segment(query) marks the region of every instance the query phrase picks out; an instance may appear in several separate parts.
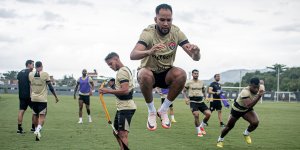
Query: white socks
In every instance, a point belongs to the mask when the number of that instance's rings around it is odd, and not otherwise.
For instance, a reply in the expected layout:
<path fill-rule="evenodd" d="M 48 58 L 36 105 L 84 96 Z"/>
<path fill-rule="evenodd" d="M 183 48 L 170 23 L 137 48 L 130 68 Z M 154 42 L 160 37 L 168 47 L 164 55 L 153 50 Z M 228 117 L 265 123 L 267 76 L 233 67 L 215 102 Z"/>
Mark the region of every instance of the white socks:
<path fill-rule="evenodd" d="M 196 129 L 197 133 L 201 132 L 200 127 L 199 125 L 197 128 L 196 126 Z"/>
<path fill-rule="evenodd" d="M 200 127 L 204 127 L 205 125 L 206 124 L 202 121 L 200 125 Z"/>
<path fill-rule="evenodd" d="M 146 103 L 148 108 L 148 113 L 156 113 L 156 109 L 154 105 L 154 102 L 153 99 L 151 103 Z"/>
<path fill-rule="evenodd" d="M 174 120 L 175 120 L 175 119 L 174 115 L 171 115 L 171 119 Z"/>
<path fill-rule="evenodd" d="M 36 132 L 40 132 L 40 131 L 42 128 L 41 124 L 40 126 L 39 124 L 36 129 Z"/>
<path fill-rule="evenodd" d="M 218 141 L 224 141 L 224 138 L 221 138 L 219 135 Z"/>
<path fill-rule="evenodd" d="M 243 134 L 245 135 L 249 135 L 251 133 L 246 129 Z"/>
<path fill-rule="evenodd" d="M 167 112 L 169 108 L 169 107 L 172 103 L 172 101 L 170 101 L 166 98 L 158 111 L 159 112 Z"/>

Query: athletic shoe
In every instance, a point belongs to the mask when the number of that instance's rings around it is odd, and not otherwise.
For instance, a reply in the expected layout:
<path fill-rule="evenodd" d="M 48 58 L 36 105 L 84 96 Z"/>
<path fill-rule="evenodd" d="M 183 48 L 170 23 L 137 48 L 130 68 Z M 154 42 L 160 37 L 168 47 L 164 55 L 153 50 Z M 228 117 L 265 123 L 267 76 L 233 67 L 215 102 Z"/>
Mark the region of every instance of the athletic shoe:
<path fill-rule="evenodd" d="M 92 120 L 91 117 L 89 117 L 89 121 L 91 124 Z"/>
<path fill-rule="evenodd" d="M 160 118 L 162 127 L 166 129 L 169 129 L 171 126 L 170 120 L 169 120 L 167 112 L 157 112 L 157 116 Z"/>
<path fill-rule="evenodd" d="M 171 119 L 172 124 L 173 123 L 177 122 L 175 119 Z"/>
<path fill-rule="evenodd" d="M 21 129 L 19 129 L 18 131 L 17 129 L 17 134 L 24 134 L 26 132 Z"/>
<path fill-rule="evenodd" d="M 33 132 L 36 130 L 33 128 L 31 128 L 30 131 Z"/>
<path fill-rule="evenodd" d="M 34 133 L 36 136 L 36 141 L 40 141 L 41 135 L 41 133 L 36 131 Z"/>
<path fill-rule="evenodd" d="M 219 148 L 223 148 L 224 144 L 223 141 L 218 141 L 217 144 L 218 149 Z"/>
<path fill-rule="evenodd" d="M 156 112 L 152 112 L 154 113 L 149 113 L 148 115 L 147 126 L 148 130 L 152 131 L 156 130 L 157 126 L 156 119 Z"/>
<path fill-rule="evenodd" d="M 202 132 L 198 132 L 197 136 L 199 137 L 203 137 L 203 133 Z"/>
<path fill-rule="evenodd" d="M 250 135 L 244 135 L 245 142 L 248 144 L 251 144 L 252 142 Z"/>
<path fill-rule="evenodd" d="M 81 120 L 79 120 L 78 123 L 81 124 L 84 122 Z"/>
<path fill-rule="evenodd" d="M 203 135 L 206 135 L 206 132 L 203 127 L 200 127 L 200 129 Z"/>

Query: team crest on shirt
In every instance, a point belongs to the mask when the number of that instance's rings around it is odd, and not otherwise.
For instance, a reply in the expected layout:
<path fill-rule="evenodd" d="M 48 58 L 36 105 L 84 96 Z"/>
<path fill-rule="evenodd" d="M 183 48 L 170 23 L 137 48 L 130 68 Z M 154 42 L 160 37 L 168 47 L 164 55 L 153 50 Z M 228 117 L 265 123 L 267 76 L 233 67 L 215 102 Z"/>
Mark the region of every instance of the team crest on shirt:
<path fill-rule="evenodd" d="M 174 42 L 170 42 L 168 45 L 169 49 L 174 50 L 175 50 L 176 46 L 176 43 Z"/>

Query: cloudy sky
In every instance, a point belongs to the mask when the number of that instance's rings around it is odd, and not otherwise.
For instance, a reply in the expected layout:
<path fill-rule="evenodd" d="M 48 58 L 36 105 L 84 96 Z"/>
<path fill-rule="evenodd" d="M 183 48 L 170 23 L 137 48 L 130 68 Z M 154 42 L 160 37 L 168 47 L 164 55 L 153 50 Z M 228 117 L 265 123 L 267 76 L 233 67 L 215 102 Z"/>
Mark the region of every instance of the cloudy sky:
<path fill-rule="evenodd" d="M 175 65 L 183 68 L 187 71 L 194 69 L 199 69 L 201 79 L 209 79 L 216 73 L 232 69 L 262 69 L 277 63 L 284 64 L 289 67 L 300 66 L 300 1 L 294 0 L 208 0 L 171 1 L 145 0 L 68 0 L 0 0 L 0 73 L 15 70 L 20 70 L 25 67 L 24 63 L 28 59 L 39 60 L 44 63 L 44 69 L 56 78 L 61 78 L 65 75 L 72 75 L 76 78 L 81 75 L 81 71 L 84 67 L 90 71 L 96 69 L 101 75 L 114 77 L 115 73 L 104 63 L 104 57 L 110 52 L 114 51 L 119 53 L 123 62 L 132 69 L 136 69 L 141 61 L 131 61 L 129 57 L 131 51 L 135 45 L 143 29 L 154 22 L 155 8 L 159 3 L 169 3 L 173 8 L 173 24 L 177 25 L 186 35 L 190 42 L 200 47 L 202 56 L 200 61 L 194 62 L 180 47 L 178 50 Z"/>

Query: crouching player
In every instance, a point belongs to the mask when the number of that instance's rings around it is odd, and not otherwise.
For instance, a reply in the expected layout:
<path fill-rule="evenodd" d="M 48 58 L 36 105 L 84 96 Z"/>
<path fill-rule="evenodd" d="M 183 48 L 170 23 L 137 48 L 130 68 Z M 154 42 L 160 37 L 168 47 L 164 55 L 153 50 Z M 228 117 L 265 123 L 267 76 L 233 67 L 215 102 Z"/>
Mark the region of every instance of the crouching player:
<path fill-rule="evenodd" d="M 118 133 L 118 134 L 114 136 L 116 137 L 119 144 L 122 150 L 124 149 L 122 142 L 128 147 L 128 136 L 129 128 L 132 117 L 134 114 L 136 109 L 136 105 L 132 98 L 134 85 L 133 87 L 133 81 L 132 74 L 129 68 L 123 65 L 119 58 L 118 54 L 113 52 L 109 54 L 108 54 L 105 60 L 108 65 L 112 70 L 117 71 L 117 74 L 115 80 L 115 87 L 114 89 L 110 88 L 100 88 L 98 92 L 104 94 L 108 93 L 113 94 L 117 97 L 117 103 L 116 101 L 117 109 L 117 110 L 114 121 L 114 126 Z"/>
<path fill-rule="evenodd" d="M 251 144 L 251 142 L 250 133 L 256 129 L 258 127 L 259 121 L 258 117 L 256 113 L 253 108 L 257 103 L 260 99 L 263 94 L 264 94 L 264 90 L 260 88 L 259 79 L 257 78 L 252 78 L 248 87 L 247 87 L 242 90 L 237 98 L 232 105 L 231 114 L 229 117 L 228 122 L 225 128 L 222 130 L 217 142 L 217 147 L 223 147 L 223 144 L 224 138 L 229 131 L 233 128 L 237 120 L 241 117 L 245 120 L 250 124 L 243 134 L 245 139 L 246 143 Z"/>

